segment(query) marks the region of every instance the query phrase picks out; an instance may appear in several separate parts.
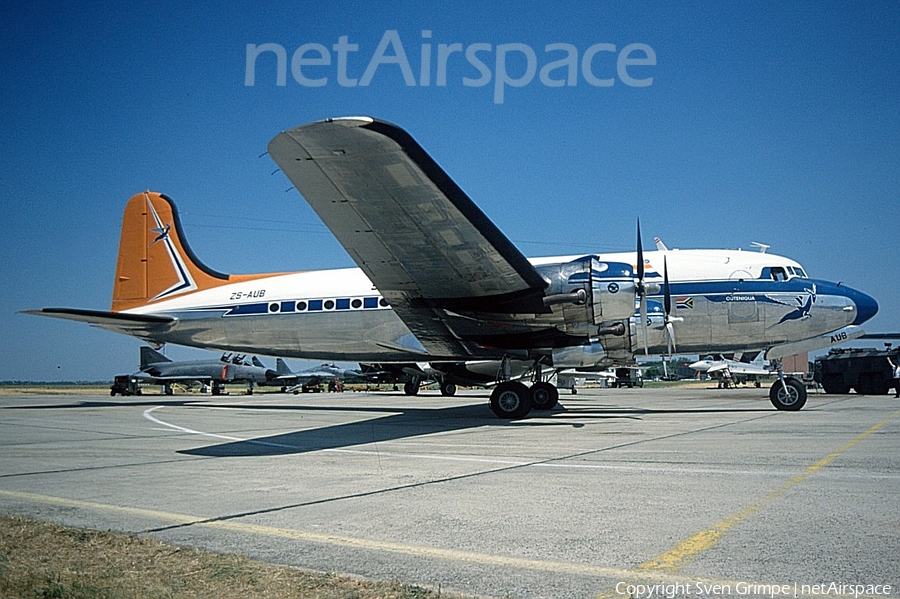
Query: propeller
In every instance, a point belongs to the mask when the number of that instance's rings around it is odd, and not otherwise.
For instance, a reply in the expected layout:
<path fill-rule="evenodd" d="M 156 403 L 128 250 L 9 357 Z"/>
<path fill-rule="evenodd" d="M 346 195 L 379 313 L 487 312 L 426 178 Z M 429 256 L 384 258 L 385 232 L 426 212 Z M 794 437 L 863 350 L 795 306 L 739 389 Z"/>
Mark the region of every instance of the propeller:
<path fill-rule="evenodd" d="M 647 321 L 648 317 L 647 296 L 651 294 L 658 293 L 659 289 L 658 284 L 648 284 L 645 280 L 645 267 L 642 244 L 640 222 L 638 218 L 637 225 L 637 279 L 635 283 L 635 292 L 640 302 L 640 316 L 645 356 L 649 356 L 648 329 Z"/>
<path fill-rule="evenodd" d="M 649 356 L 648 345 L 647 308 L 647 287 L 644 280 L 645 270 L 641 236 L 640 221 L 638 218 L 637 223 L 637 281 L 635 286 L 635 290 L 640 302 L 640 316 L 645 356 Z"/>
<path fill-rule="evenodd" d="M 667 260 L 664 254 L 664 301 L 665 325 L 667 336 L 667 346 L 668 354 L 672 355 L 677 349 L 675 342 L 674 326 L 673 322 L 682 322 L 684 319 L 680 317 L 675 317 L 671 316 L 672 312 L 671 294 L 667 266 Z"/>
<path fill-rule="evenodd" d="M 640 317 L 645 357 L 649 355 L 648 326 L 647 322 L 648 318 L 647 296 L 659 292 L 659 284 L 650 284 L 645 281 L 645 267 L 641 235 L 640 222 L 638 218 L 637 225 L 637 279 L 635 285 L 635 292 L 640 302 Z M 677 349 L 675 341 L 674 327 L 673 323 L 683 321 L 683 318 L 672 316 L 672 307 L 671 288 L 668 274 L 667 261 L 665 251 L 663 250 L 664 267 L 663 280 L 664 308 L 668 355 L 672 355 Z"/>

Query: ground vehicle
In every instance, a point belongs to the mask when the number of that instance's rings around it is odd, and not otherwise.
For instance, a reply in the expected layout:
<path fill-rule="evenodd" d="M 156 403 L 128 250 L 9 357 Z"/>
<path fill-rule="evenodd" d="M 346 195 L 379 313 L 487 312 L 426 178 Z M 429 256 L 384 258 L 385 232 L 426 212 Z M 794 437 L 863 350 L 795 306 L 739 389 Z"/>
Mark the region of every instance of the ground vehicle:
<path fill-rule="evenodd" d="M 629 387 L 627 388 L 639 387 L 643 387 L 643 381 L 642 370 L 637 367 L 619 367 L 615 369 L 616 377 L 611 385 L 614 388 Z"/>
<path fill-rule="evenodd" d="M 856 393 L 874 395 L 887 394 L 893 385 L 892 370 L 888 358 L 895 364 L 900 363 L 900 348 L 880 350 L 872 348 L 850 348 L 848 349 L 832 349 L 827 355 L 816 359 L 814 371 L 814 380 L 821 385 L 826 393 L 844 394 L 853 389 Z"/>
<path fill-rule="evenodd" d="M 114 381 L 111 387 L 110 395 L 114 397 L 118 393 L 124 396 L 137 395 L 141 395 L 140 382 L 131 375 L 118 375 L 114 377 Z"/>

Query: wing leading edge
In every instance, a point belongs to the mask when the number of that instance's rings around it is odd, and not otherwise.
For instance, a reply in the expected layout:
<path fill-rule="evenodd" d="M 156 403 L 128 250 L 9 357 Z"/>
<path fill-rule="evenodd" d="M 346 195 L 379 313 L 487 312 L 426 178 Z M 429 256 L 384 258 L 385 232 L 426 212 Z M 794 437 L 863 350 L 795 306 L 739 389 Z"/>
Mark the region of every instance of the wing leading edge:
<path fill-rule="evenodd" d="M 440 355 L 472 354 L 472 348 L 463 343 L 443 318 L 447 310 L 489 313 L 536 313 L 546 311 L 541 299 L 547 284 L 530 263 L 407 132 L 392 124 L 368 118 L 344 118 L 316 122 L 283 132 L 269 142 L 269 154 L 430 353 Z"/>

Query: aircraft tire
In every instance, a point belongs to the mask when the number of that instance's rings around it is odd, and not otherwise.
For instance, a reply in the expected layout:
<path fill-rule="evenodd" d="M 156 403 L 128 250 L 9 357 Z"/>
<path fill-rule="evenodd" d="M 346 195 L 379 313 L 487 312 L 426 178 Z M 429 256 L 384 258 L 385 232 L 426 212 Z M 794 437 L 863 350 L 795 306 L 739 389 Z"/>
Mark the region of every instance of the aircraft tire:
<path fill-rule="evenodd" d="M 457 390 L 456 385 L 451 382 L 442 382 L 440 385 L 440 391 L 443 396 L 454 396 Z"/>
<path fill-rule="evenodd" d="M 414 396 L 418 394 L 419 390 L 419 386 L 418 382 L 411 381 L 407 381 L 404 385 L 404 391 L 405 395 L 410 396 Z"/>
<path fill-rule="evenodd" d="M 525 417 L 532 409 L 530 389 L 522 383 L 517 381 L 505 381 L 495 387 L 491 394 L 490 403 L 491 409 L 498 418 L 511 420 Z"/>
<path fill-rule="evenodd" d="M 774 407 L 779 410 L 790 411 L 798 411 L 805 405 L 807 398 L 807 393 L 805 385 L 800 381 L 794 378 L 789 377 L 784 380 L 785 384 L 784 386 L 780 380 L 775 382 L 770 389 L 770 400 Z"/>
<path fill-rule="evenodd" d="M 540 410 L 550 410 L 558 404 L 559 396 L 559 391 L 555 386 L 548 382 L 537 382 L 530 387 L 529 392 L 531 399 L 533 409 Z"/>

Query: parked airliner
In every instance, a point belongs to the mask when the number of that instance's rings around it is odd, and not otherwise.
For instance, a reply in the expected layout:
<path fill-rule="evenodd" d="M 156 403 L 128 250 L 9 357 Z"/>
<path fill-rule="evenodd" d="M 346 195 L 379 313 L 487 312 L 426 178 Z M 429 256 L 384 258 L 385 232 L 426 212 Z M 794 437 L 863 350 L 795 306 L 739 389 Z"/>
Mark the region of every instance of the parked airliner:
<path fill-rule="evenodd" d="M 152 191 L 136 194 L 126 205 L 110 311 L 47 307 L 30 313 L 76 320 L 158 344 L 171 343 L 221 350 L 299 358 L 376 363 L 430 363 L 436 366 L 486 360 L 497 360 L 499 383 L 491 393 L 491 408 L 502 418 L 522 418 L 533 408 L 553 407 L 559 391 L 546 380 L 556 369 L 595 367 L 632 360 L 635 354 L 654 352 L 708 354 L 765 348 L 768 360 L 824 347 L 863 335 L 860 325 L 878 312 L 874 298 L 841 284 L 810 278 L 798 262 L 765 252 L 730 250 L 642 250 L 639 224 L 636 252 L 527 259 L 408 133 L 395 125 L 364 116 L 317 121 L 280 133 L 268 145 L 269 154 L 353 258 L 360 268 L 253 275 L 227 275 L 208 268 L 189 249 L 173 200 Z M 797 410 L 807 401 L 803 383 L 782 375 L 772 387 L 769 397 L 777 409 Z M 513 362 L 532 367 L 530 387 L 513 375 Z"/>

